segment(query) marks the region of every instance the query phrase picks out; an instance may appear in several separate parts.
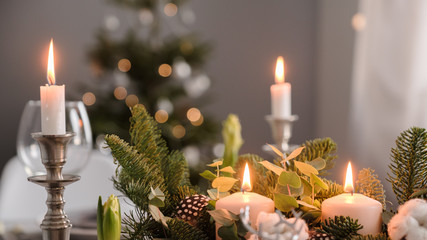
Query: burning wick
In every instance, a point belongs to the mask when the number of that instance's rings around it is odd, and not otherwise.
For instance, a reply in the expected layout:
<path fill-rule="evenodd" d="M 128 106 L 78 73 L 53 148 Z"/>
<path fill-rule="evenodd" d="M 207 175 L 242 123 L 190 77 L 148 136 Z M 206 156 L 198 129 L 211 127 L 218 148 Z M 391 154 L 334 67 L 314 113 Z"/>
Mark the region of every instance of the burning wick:
<path fill-rule="evenodd" d="M 241 188 L 242 193 L 245 193 L 247 191 L 251 191 L 252 188 L 250 178 L 248 163 L 246 163 L 244 172 L 242 185 Z"/>
<path fill-rule="evenodd" d="M 350 192 L 353 197 L 354 190 L 353 183 L 353 179 L 351 163 L 349 161 L 347 169 L 346 178 L 344 186 L 344 191 L 346 192 Z"/>

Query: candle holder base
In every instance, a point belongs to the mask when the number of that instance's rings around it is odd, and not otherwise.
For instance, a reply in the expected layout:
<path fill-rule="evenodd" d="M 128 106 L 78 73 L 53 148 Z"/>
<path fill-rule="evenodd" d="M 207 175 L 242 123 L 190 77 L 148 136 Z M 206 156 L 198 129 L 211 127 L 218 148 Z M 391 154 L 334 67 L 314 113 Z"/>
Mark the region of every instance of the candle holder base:
<path fill-rule="evenodd" d="M 80 180 L 80 176 L 68 174 L 62 174 L 62 169 L 66 162 L 66 147 L 70 140 L 74 137 L 75 133 L 68 133 L 61 135 L 44 135 L 41 133 L 34 133 L 32 135 L 34 139 L 38 141 L 40 148 L 42 162 L 46 169 L 47 173 L 46 175 L 28 177 L 28 181 L 32 182 L 45 188 L 47 192 L 47 197 L 46 204 L 48 208 L 41 225 L 43 240 L 70 240 L 70 232 L 72 225 L 70 221 L 65 214 L 64 209 L 65 202 L 63 198 L 64 191 L 66 186 Z"/>
<path fill-rule="evenodd" d="M 271 115 L 268 115 L 264 117 L 269 124 L 271 128 L 272 134 L 275 144 L 274 146 L 283 152 L 289 153 L 297 147 L 289 145 L 289 141 L 292 135 L 292 129 L 293 123 L 297 121 L 299 117 L 296 115 L 292 115 L 286 118 L 278 118 Z M 271 152 L 271 148 L 267 146 L 263 146 L 263 151 Z"/>

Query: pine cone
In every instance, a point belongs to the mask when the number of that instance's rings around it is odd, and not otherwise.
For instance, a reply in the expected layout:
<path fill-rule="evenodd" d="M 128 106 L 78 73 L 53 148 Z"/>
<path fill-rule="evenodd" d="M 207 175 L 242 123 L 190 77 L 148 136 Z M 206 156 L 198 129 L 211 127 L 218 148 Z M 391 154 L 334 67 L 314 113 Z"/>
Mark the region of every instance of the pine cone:
<path fill-rule="evenodd" d="M 187 197 L 180 202 L 176 208 L 176 211 L 175 216 L 180 219 L 188 223 L 193 226 L 197 225 L 198 220 L 204 211 L 203 211 L 208 204 L 209 198 L 203 195 L 196 194 L 190 197 Z"/>
<path fill-rule="evenodd" d="M 314 231 L 310 231 L 310 233 L 309 240 L 334 240 L 335 238 L 335 237 L 329 234 L 325 233 L 321 233 Z"/>

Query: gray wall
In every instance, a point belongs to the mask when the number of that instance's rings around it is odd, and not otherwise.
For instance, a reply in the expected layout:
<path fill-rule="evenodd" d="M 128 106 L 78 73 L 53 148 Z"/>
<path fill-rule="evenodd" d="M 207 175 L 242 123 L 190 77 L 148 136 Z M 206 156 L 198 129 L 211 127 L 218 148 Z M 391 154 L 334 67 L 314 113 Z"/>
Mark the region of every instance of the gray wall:
<path fill-rule="evenodd" d="M 213 81 L 211 93 L 216 99 L 206 110 L 213 114 L 220 120 L 224 119 L 228 113 L 235 113 L 240 116 L 243 127 L 243 134 L 245 141 L 242 151 L 262 154 L 260 146 L 271 141 L 270 129 L 263 116 L 270 113 L 269 86 L 273 84 L 275 59 L 279 55 L 284 55 L 288 68 L 287 80 L 292 83 L 293 93 L 293 113 L 299 115 L 300 119 L 295 126 L 293 142 L 298 143 L 315 136 L 316 119 L 314 102 L 315 84 L 316 26 L 318 1 L 306 0 L 269 1 L 245 0 L 232 1 L 218 0 L 213 1 L 198 0 L 191 3 L 197 18 L 194 28 L 202 38 L 211 42 L 215 48 L 206 70 Z M 0 108 L 3 114 L 0 121 L 2 138 L 0 166 L 15 154 L 15 142 L 21 111 L 28 100 L 39 99 L 39 86 L 45 84 L 47 49 L 50 38 L 54 37 L 56 50 L 56 71 L 58 82 L 66 84 L 68 95 L 85 91 L 77 88 L 79 82 L 92 80 L 86 55 L 86 49 L 93 43 L 96 29 L 103 24 L 104 17 L 108 14 L 114 14 L 129 20 L 129 16 L 100 0 L 91 0 L 55 1 L 41 0 L 35 1 L 23 0 L 21 1 L 0 1 L 0 67 L 1 77 Z"/>
<path fill-rule="evenodd" d="M 356 161 L 354 172 L 358 171 L 357 167 L 364 167 L 357 164 L 357 159 L 351 159 L 352 153 L 348 134 L 349 126 L 349 110 L 351 94 L 350 90 L 351 86 L 353 55 L 355 33 L 352 27 L 351 22 L 353 15 L 357 12 L 358 6 L 358 1 L 347 1 L 323 0 L 319 2 L 318 8 L 316 62 L 315 108 L 316 112 L 314 123 L 317 137 L 331 137 L 338 145 L 338 155 L 339 157 L 333 170 L 334 172 L 330 177 L 340 183 L 344 182 L 346 166 L 349 160 Z"/>
<path fill-rule="evenodd" d="M 314 136 L 314 85 L 315 81 L 314 68 L 314 59 L 316 40 L 316 9 L 317 5 L 315 1 L 225 1 L 193 1 L 192 5 L 198 20 L 194 27 L 204 38 L 212 42 L 215 48 L 207 69 L 213 80 L 212 95 L 217 97 L 215 101 L 208 110 L 216 115 L 220 119 L 225 119 L 229 113 L 235 113 L 239 115 L 241 121 L 245 143 L 241 151 L 262 154 L 261 146 L 267 142 L 272 143 L 269 125 L 264 119 L 265 115 L 270 114 L 270 87 L 274 82 L 274 76 L 275 62 L 278 55 L 283 55 L 287 64 L 287 73 L 286 80 L 292 84 L 292 113 L 299 115 L 300 119 L 295 126 L 293 142 L 298 143 Z"/>

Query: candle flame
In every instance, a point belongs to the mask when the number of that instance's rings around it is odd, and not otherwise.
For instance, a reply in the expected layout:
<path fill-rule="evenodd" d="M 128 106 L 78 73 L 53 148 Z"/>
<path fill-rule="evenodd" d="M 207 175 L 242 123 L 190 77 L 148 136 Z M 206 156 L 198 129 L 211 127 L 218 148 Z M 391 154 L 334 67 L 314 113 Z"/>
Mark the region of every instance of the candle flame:
<path fill-rule="evenodd" d="M 248 163 L 246 163 L 243 177 L 242 187 L 242 191 L 250 191 L 252 188 L 250 179 L 250 175 L 249 170 Z"/>
<path fill-rule="evenodd" d="M 279 56 L 277 59 L 276 65 L 275 76 L 275 82 L 278 83 L 283 83 L 285 79 L 285 71 L 284 60 L 282 56 Z"/>
<path fill-rule="evenodd" d="M 345 192 L 349 192 L 353 193 L 354 191 L 353 183 L 353 179 L 351 163 L 349 161 L 347 169 L 346 178 L 345 182 L 344 189 Z"/>
<path fill-rule="evenodd" d="M 51 39 L 50 43 L 49 52 L 48 63 L 47 74 L 47 78 L 49 85 L 55 85 L 55 79 L 54 62 L 53 44 L 53 39 Z"/>

